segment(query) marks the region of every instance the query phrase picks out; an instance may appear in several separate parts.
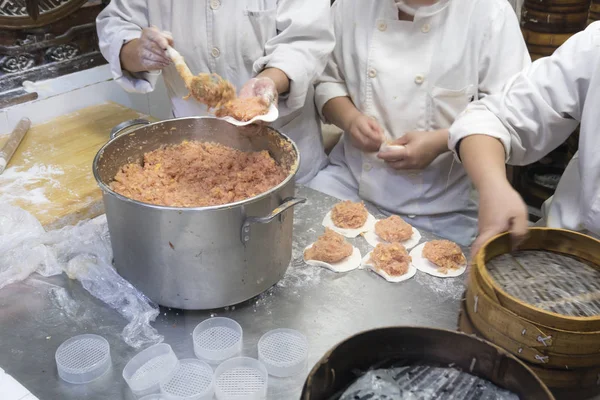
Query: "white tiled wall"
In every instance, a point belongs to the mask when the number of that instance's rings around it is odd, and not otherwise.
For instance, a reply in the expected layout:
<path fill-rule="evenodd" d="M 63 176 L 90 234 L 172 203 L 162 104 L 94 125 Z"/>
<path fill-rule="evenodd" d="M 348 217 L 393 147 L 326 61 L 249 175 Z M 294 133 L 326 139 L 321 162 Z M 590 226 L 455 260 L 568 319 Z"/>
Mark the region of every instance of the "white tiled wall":
<path fill-rule="evenodd" d="M 41 123 L 62 115 L 79 109 L 108 101 L 116 102 L 140 112 L 161 119 L 172 118 L 171 107 L 162 79 L 160 80 L 155 92 L 147 94 L 135 94 L 127 93 L 117 84 L 112 79 L 108 66 L 104 65 L 92 69 L 71 74 L 51 80 L 25 84 L 26 90 L 38 92 L 39 99 L 0 110 L 0 135 L 10 133 L 19 120 L 23 117 L 28 117 L 35 124 Z"/>

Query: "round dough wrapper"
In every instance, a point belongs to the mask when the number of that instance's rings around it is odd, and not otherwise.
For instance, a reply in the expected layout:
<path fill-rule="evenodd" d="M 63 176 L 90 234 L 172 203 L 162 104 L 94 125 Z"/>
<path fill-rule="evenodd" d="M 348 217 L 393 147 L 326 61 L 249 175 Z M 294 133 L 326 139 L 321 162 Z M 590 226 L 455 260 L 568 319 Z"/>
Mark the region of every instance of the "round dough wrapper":
<path fill-rule="evenodd" d="M 392 276 L 388 274 L 384 271 L 379 271 L 369 262 L 372 252 L 371 250 L 362 260 L 361 267 L 365 267 L 369 269 L 389 282 L 398 283 L 409 279 L 415 276 L 417 269 L 411 262 L 410 264 L 407 273 L 401 276 Z"/>
<path fill-rule="evenodd" d="M 370 246 L 375 247 L 380 243 L 387 244 L 389 243 L 378 236 L 375 231 L 375 224 L 373 224 L 373 228 L 363 234 L 363 236 Z M 422 237 L 420 233 L 417 229 L 413 227 L 413 233 L 411 237 L 407 240 L 403 242 L 399 242 L 408 250 L 409 250 L 419 244 Z"/>
<path fill-rule="evenodd" d="M 353 246 L 353 250 L 352 254 L 341 261 L 333 264 L 327 263 L 322 261 L 314 260 L 308 260 L 304 259 L 305 263 L 312 266 L 317 266 L 326 268 L 332 271 L 337 273 L 346 272 L 356 269 L 360 266 L 361 262 L 361 254 L 359 249 Z M 305 251 L 312 247 L 312 244 L 305 248 Z"/>
<path fill-rule="evenodd" d="M 466 271 L 467 265 L 466 261 L 459 269 L 451 270 L 446 274 L 439 271 L 439 267 L 423 257 L 422 253 L 424 247 L 427 242 L 425 242 L 412 249 L 410 252 L 410 256 L 412 257 L 412 261 L 416 268 L 421 271 L 433 276 L 442 278 L 446 278 L 457 277 L 463 274 Z"/>
<path fill-rule="evenodd" d="M 348 238 L 355 238 L 361 234 L 375 228 L 374 225 L 377 221 L 374 216 L 368 213 L 367 219 L 363 227 L 355 229 L 350 229 L 340 228 L 335 225 L 332 220 L 331 215 L 331 210 L 325 216 L 322 225 L 327 228 L 329 228 L 338 233 Z"/>

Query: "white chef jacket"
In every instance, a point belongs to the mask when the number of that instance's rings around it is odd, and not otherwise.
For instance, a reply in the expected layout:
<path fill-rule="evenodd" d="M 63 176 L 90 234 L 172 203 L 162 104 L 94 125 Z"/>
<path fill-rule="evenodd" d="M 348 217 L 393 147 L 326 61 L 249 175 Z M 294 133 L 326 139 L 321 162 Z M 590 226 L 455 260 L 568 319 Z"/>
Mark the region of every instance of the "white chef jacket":
<path fill-rule="evenodd" d="M 461 139 L 472 134 L 485 134 L 499 139 L 504 145 L 508 163 L 515 165 L 527 165 L 542 158 L 565 141 L 580 123 L 579 152 L 571 161 L 561 179 L 553 198 L 544 205 L 546 223 L 550 227 L 587 231 L 600 236 L 600 135 L 598 131 L 600 125 L 600 22 L 595 22 L 584 31 L 573 36 L 550 57 L 540 59 L 510 80 L 503 92 L 470 105 L 451 128 L 450 146 L 453 150 Z"/>
<path fill-rule="evenodd" d="M 531 62 L 514 11 L 506 0 L 441 0 L 436 4 L 418 9 L 413 22 L 399 20 L 395 0 L 364 1 L 360 0 L 337 0 L 332 7 L 336 46 L 328 64 L 316 87 L 316 103 L 319 111 L 331 98 L 349 96 L 359 111 L 376 118 L 390 139 L 396 139 L 411 131 L 427 131 L 449 128 L 455 118 L 471 101 L 501 90 L 506 80 Z M 476 230 L 476 204 L 471 183 L 459 163 L 454 163 L 451 152 L 439 156 L 430 166 L 420 171 L 393 170 L 373 154 L 364 153 L 353 146 L 345 136 L 330 154 L 331 165 L 321 172 L 311 184 L 313 188 L 335 195 L 330 189 L 335 186 L 331 181 L 345 172 L 352 176 L 343 177 L 346 187 L 355 182 L 354 190 L 364 199 L 370 201 L 386 211 L 409 216 L 443 216 L 449 225 L 457 225 L 457 221 L 447 218 L 448 213 L 466 213 L 471 215 L 459 230 L 473 238 Z M 446 229 L 434 222 L 437 233 Z M 467 244 L 469 238 L 460 241 Z"/>
<path fill-rule="evenodd" d="M 329 14 L 330 4 L 328 0 L 151 0 L 112 0 L 96 19 L 101 51 L 110 64 L 113 76 L 126 90 L 145 93 L 153 90 L 159 73 L 131 74 L 121 68 L 120 51 L 124 43 L 140 37 L 142 28 L 152 26 L 173 33 L 175 49 L 181 53 L 193 73 L 207 72 L 219 74 L 240 89 L 243 84 L 267 67 L 274 67 L 283 70 L 291 80 L 290 92 L 279 103 L 280 118 L 272 126 L 293 139 L 301 151 L 301 164 L 297 178 L 301 184 L 313 177 L 326 163 L 318 117 L 314 108 L 313 82 L 324 68 L 334 43 Z M 208 115 L 206 107 L 198 102 L 182 99 L 188 92 L 172 64 L 162 72 L 176 117 Z"/>

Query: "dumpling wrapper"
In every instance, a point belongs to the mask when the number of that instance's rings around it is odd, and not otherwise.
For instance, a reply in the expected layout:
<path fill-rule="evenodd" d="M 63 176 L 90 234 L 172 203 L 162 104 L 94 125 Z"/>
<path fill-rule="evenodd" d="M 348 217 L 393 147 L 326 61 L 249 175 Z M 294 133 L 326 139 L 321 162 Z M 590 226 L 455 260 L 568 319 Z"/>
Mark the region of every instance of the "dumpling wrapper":
<path fill-rule="evenodd" d="M 424 247 L 427 242 L 424 242 L 416 247 L 410 251 L 410 255 L 412 258 L 412 262 L 417 269 L 428 274 L 436 277 L 445 278 L 457 277 L 461 275 L 466 271 L 467 265 L 466 260 L 460 268 L 451 270 L 446 274 L 440 272 L 440 268 L 436 265 L 423 257 L 422 253 Z"/>
<path fill-rule="evenodd" d="M 331 217 L 331 210 L 325 216 L 322 225 L 327 228 L 329 228 L 347 238 L 355 238 L 361 234 L 366 232 L 374 228 L 374 224 L 378 221 L 368 212 L 366 223 L 360 228 L 352 229 L 340 228 L 335 225 Z"/>
<path fill-rule="evenodd" d="M 373 228 L 363 234 L 363 236 L 370 246 L 375 247 L 379 244 L 383 243 L 384 244 L 390 243 L 384 240 L 376 234 L 375 229 L 375 224 L 373 224 Z M 422 237 L 420 233 L 417 229 L 413 227 L 412 229 L 413 235 L 407 240 L 399 243 L 403 245 L 407 250 L 409 250 L 414 247 L 418 244 Z"/>
<path fill-rule="evenodd" d="M 365 267 L 369 269 L 386 280 L 386 281 L 394 283 L 398 283 L 409 279 L 415 276 L 417 269 L 412 263 L 409 264 L 408 271 L 404 275 L 398 276 L 392 276 L 384 271 L 377 270 L 374 265 L 369 262 L 371 257 L 372 251 L 363 258 L 361 263 L 361 267 Z"/>
<path fill-rule="evenodd" d="M 348 272 L 357 269 L 361 264 L 361 254 L 359 249 L 353 246 L 353 251 L 351 255 L 336 263 L 327 263 L 322 261 L 314 260 L 307 260 L 304 258 L 305 263 L 312 266 L 317 266 L 326 268 L 332 271 L 337 273 Z M 312 247 L 313 243 L 305 248 L 304 252 L 305 251 Z"/>

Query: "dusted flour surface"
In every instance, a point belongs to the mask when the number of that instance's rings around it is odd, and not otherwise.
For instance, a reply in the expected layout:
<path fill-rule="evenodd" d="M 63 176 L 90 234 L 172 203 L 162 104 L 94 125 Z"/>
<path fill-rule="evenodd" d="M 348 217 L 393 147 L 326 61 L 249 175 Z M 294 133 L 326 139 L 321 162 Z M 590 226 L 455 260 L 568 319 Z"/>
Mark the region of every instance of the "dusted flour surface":
<path fill-rule="evenodd" d="M 330 263 L 336 263 L 351 255 L 353 251 L 353 246 L 345 240 L 343 236 L 326 227 L 324 235 L 323 233 L 314 244 L 304 252 L 304 258 L 307 260 L 315 260 Z"/>
<path fill-rule="evenodd" d="M 269 105 L 262 97 L 248 97 L 244 98 L 237 98 L 226 103 L 218 109 L 215 114 L 218 117 L 223 117 L 230 116 L 239 121 L 245 122 L 249 121 L 255 117 L 266 114 L 269 110 Z"/>
<path fill-rule="evenodd" d="M 132 199 L 152 204 L 179 207 L 199 207 L 225 204 L 243 200 L 260 194 L 279 184 L 288 176 L 288 172 L 269 155 L 268 151 L 254 152 L 245 152 L 215 143 L 192 141 L 185 141 L 178 145 L 164 147 L 145 154 L 143 164 L 126 164 L 116 175 L 111 187 L 115 192 Z"/>
<path fill-rule="evenodd" d="M 358 229 L 365 225 L 368 216 L 368 212 L 363 202 L 356 203 L 349 201 L 344 201 L 335 205 L 332 210 L 331 218 L 336 227 L 347 229 Z"/>
<path fill-rule="evenodd" d="M 411 258 L 404 246 L 398 243 L 384 244 L 382 243 L 377 245 L 371 254 L 370 261 L 377 270 L 381 270 L 392 276 L 398 276 L 406 274 L 409 268 L 409 264 L 411 263 Z"/>
<path fill-rule="evenodd" d="M 439 267 L 441 273 L 446 273 L 451 270 L 455 270 L 461 268 L 462 265 L 466 263 L 466 260 L 460 248 L 456 243 L 446 240 L 436 240 L 427 242 L 423 248 L 423 257 Z"/>
<path fill-rule="evenodd" d="M 403 219 L 396 215 L 393 215 L 385 219 L 378 221 L 375 225 L 375 233 L 384 240 L 391 243 L 399 242 L 403 242 L 411 238 L 413 234 L 413 230 L 412 226 L 405 222 Z"/>

